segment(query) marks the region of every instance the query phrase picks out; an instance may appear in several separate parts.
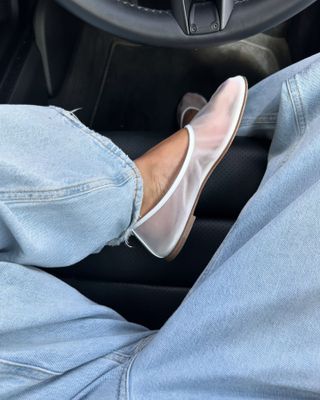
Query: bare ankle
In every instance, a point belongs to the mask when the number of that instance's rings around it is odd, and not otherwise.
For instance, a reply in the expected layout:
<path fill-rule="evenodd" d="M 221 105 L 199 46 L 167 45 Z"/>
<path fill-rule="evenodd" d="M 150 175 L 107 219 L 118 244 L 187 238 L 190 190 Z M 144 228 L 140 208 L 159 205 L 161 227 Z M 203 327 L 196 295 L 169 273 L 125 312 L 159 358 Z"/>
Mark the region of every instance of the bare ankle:
<path fill-rule="evenodd" d="M 143 180 L 144 194 L 140 213 L 142 217 L 151 210 L 161 199 L 166 193 L 180 169 L 184 159 L 188 144 L 188 138 L 186 130 L 181 130 L 156 146 L 134 161 L 141 174 Z"/>
<path fill-rule="evenodd" d="M 145 215 L 152 207 L 153 203 L 154 192 L 153 185 L 153 181 L 151 169 L 144 157 L 143 156 L 134 161 L 141 175 L 143 182 L 143 199 L 141 207 L 140 215 L 141 217 Z"/>

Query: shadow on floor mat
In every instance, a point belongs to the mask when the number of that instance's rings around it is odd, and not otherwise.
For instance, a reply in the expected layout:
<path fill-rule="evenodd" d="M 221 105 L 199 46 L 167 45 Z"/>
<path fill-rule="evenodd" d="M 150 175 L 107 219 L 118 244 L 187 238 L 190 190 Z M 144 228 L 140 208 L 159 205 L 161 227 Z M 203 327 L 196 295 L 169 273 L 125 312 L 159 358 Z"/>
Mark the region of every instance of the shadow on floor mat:
<path fill-rule="evenodd" d="M 285 40 L 265 35 L 258 35 L 252 38 L 229 45 L 207 49 L 191 50 L 180 50 L 128 45 L 121 43 L 115 44 L 108 67 L 105 81 L 97 111 L 93 119 L 93 128 L 98 131 L 106 130 L 165 130 L 169 133 L 177 128 L 175 111 L 180 98 L 188 91 L 198 92 L 209 98 L 222 81 L 231 76 L 241 74 L 247 77 L 251 85 L 290 63 Z"/>

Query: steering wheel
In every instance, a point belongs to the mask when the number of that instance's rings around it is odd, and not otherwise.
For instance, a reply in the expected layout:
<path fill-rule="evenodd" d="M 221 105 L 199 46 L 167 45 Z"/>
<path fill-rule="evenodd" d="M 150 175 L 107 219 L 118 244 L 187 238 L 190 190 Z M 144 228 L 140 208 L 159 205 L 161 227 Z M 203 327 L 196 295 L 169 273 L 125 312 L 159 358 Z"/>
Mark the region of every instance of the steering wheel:
<path fill-rule="evenodd" d="M 63 6 L 71 12 L 89 23 L 112 34 L 132 41 L 150 45 L 187 48 L 191 48 L 216 45 L 239 40 L 249 36 L 266 30 L 286 20 L 306 8 L 317 0 L 213 0 L 209 1 L 183 0 L 171 0 L 171 10 L 161 10 L 139 6 L 135 0 L 56 0 Z"/>

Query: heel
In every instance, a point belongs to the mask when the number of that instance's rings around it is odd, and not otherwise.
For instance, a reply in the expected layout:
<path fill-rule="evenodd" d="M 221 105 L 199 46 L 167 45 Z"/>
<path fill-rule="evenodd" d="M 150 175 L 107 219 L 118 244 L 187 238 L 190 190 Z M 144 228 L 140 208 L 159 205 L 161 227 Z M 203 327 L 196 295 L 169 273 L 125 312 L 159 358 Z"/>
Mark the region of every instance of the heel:
<path fill-rule="evenodd" d="M 170 254 L 166 257 L 165 256 L 165 260 L 169 262 L 174 260 L 180 252 L 182 249 L 188 237 L 196 219 L 195 215 L 191 215 L 184 229 L 183 233 L 180 238 L 176 246 Z"/>

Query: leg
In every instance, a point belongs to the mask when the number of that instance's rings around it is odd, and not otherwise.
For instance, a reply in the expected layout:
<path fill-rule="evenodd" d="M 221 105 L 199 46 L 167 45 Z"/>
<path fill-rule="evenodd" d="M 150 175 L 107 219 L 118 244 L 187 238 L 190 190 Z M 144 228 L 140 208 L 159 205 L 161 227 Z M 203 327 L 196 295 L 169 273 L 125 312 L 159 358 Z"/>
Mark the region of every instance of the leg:
<path fill-rule="evenodd" d="M 238 136 L 249 136 L 269 133 L 269 137 L 272 138 L 277 120 L 281 98 L 282 87 L 285 82 L 301 71 L 308 68 L 320 59 L 320 54 L 315 55 L 290 66 L 274 74 L 256 85 L 250 89 L 250 95 L 247 104 L 245 114 L 242 121 L 241 127 L 238 133 Z"/>
<path fill-rule="evenodd" d="M 130 226 L 138 219 L 142 197 L 142 183 L 135 164 L 108 140 L 86 129 L 70 114 L 59 109 L 24 106 L 0 106 L 1 133 L 0 138 L 1 180 L 0 203 L 0 399 L 70 399 L 78 396 L 95 399 L 116 397 L 122 371 L 130 358 L 150 334 L 146 328 L 128 323 L 111 309 L 94 304 L 67 285 L 50 275 L 36 268 L 17 264 L 44 266 L 61 266 L 68 265 L 99 249 L 110 241 L 121 242 L 130 232 Z"/>
<path fill-rule="evenodd" d="M 37 119 L 28 124 L 31 115 L 25 107 L 16 108 L 17 114 L 13 116 L 11 112 L 14 108 L 3 107 L 1 115 L 2 126 L 14 128 L 3 132 L 1 147 L 3 164 L 2 177 L 3 187 L 12 188 L 2 192 L 1 249 L 3 260 L 1 264 L 1 297 L 0 352 L 2 374 L 6 379 L 1 388 L 1 396 L 7 398 L 70 398 L 76 396 L 98 398 L 115 398 L 126 391 L 126 371 L 133 356 L 145 345 L 150 333 L 143 328 L 128 323 L 110 309 L 93 304 L 66 285 L 45 273 L 30 267 L 24 267 L 7 261 L 23 261 L 27 264 L 52 266 L 69 264 L 96 250 L 114 238 L 123 238 L 128 232 L 128 227 L 138 216 L 138 211 L 141 200 L 141 186 L 134 167 L 124 155 L 108 141 L 88 131 L 68 114 L 64 114 L 64 123 L 59 127 L 61 111 L 55 110 L 55 114 L 48 115 L 44 109 L 37 109 Z M 110 218 L 110 204 L 124 198 L 129 204 L 120 207 L 127 212 Z M 94 204 L 94 211 L 88 214 L 88 204 Z M 53 172 L 43 173 L 48 166 L 48 159 Z M 52 135 L 43 136 L 43 128 Z M 53 148 L 58 157 L 53 162 Z M 23 190 L 16 190 L 17 181 Z M 36 128 L 39 132 L 39 138 L 34 135 Z M 41 159 L 40 155 L 46 155 L 46 159 Z M 39 190 L 25 190 L 31 187 Z M 65 165 L 69 157 L 70 163 Z"/>
<path fill-rule="evenodd" d="M 318 240 L 320 233 L 319 217 L 320 177 L 320 108 L 319 103 L 320 62 L 317 56 L 296 74 L 284 81 L 277 93 L 264 92 L 261 96 L 266 96 L 278 100 L 276 125 L 268 169 L 259 190 L 242 212 L 236 224 L 209 265 L 179 309 L 152 340 L 136 357 L 127 373 L 127 398 L 142 399 L 262 399 L 307 399 L 318 398 L 320 393 L 320 360 L 318 353 L 320 339 L 320 307 L 318 295 L 320 288 L 320 278 Z M 267 79 L 260 87 L 269 87 Z M 258 100 L 251 96 L 252 105 Z"/>
<path fill-rule="evenodd" d="M 8 399 L 38 399 L 49 398 L 68 399 L 76 397 L 107 398 L 116 398 L 120 384 L 120 379 L 129 361 L 148 339 L 152 333 L 143 327 L 127 322 L 111 309 L 94 304 L 67 285 L 41 270 L 27 265 L 52 267 L 72 264 L 108 243 L 117 244 L 130 234 L 131 227 L 139 217 L 141 203 L 153 205 L 148 198 L 142 197 L 142 182 L 135 164 L 107 139 L 87 129 L 71 114 L 59 109 L 25 106 L 0 106 L 0 117 L 2 129 L 0 140 L 1 177 L 0 206 L 0 372 L 1 378 L 0 397 Z M 165 191 L 183 156 L 186 132 L 182 130 L 136 161 L 146 182 L 147 178 L 146 170 L 152 170 L 157 177 L 161 163 L 161 183 Z M 151 191 L 153 201 L 158 201 Z"/>
<path fill-rule="evenodd" d="M 56 278 L 39 269 L 0 261 L 0 399 L 24 399 L 28 400 L 57 399 L 68 400 L 72 398 L 105 399 L 116 399 L 119 388 L 121 376 L 131 358 L 143 345 L 151 334 L 146 328 L 128 322 L 111 309 L 91 302 L 74 289 Z"/>
<path fill-rule="evenodd" d="M 86 128 L 72 114 L 60 109 L 28 106 L 0 106 L 0 121 L 2 129 L 0 140 L 1 179 L 0 204 L 0 260 L 27 265 L 54 267 L 70 265 L 99 250 L 107 244 L 118 244 L 130 235 L 133 226 L 141 214 L 145 213 L 156 204 L 166 191 L 177 172 L 184 157 L 188 142 L 187 132 L 183 129 L 176 133 L 141 157 L 134 163 L 108 139 Z M 144 195 L 142 195 L 142 178 L 144 183 Z"/>
<path fill-rule="evenodd" d="M 142 198 L 142 182 L 133 162 L 109 140 L 87 129 L 74 117 L 66 111 L 54 108 L 26 106 L 10 106 L 2 105 L 0 109 L 1 132 L 0 141 L 0 157 L 1 161 L 0 178 L 1 182 L 0 201 L 0 260 L 27 265 L 53 267 L 69 265 L 100 249 L 111 241 L 120 242 L 130 233 L 130 225 L 135 223 L 139 215 Z"/>

